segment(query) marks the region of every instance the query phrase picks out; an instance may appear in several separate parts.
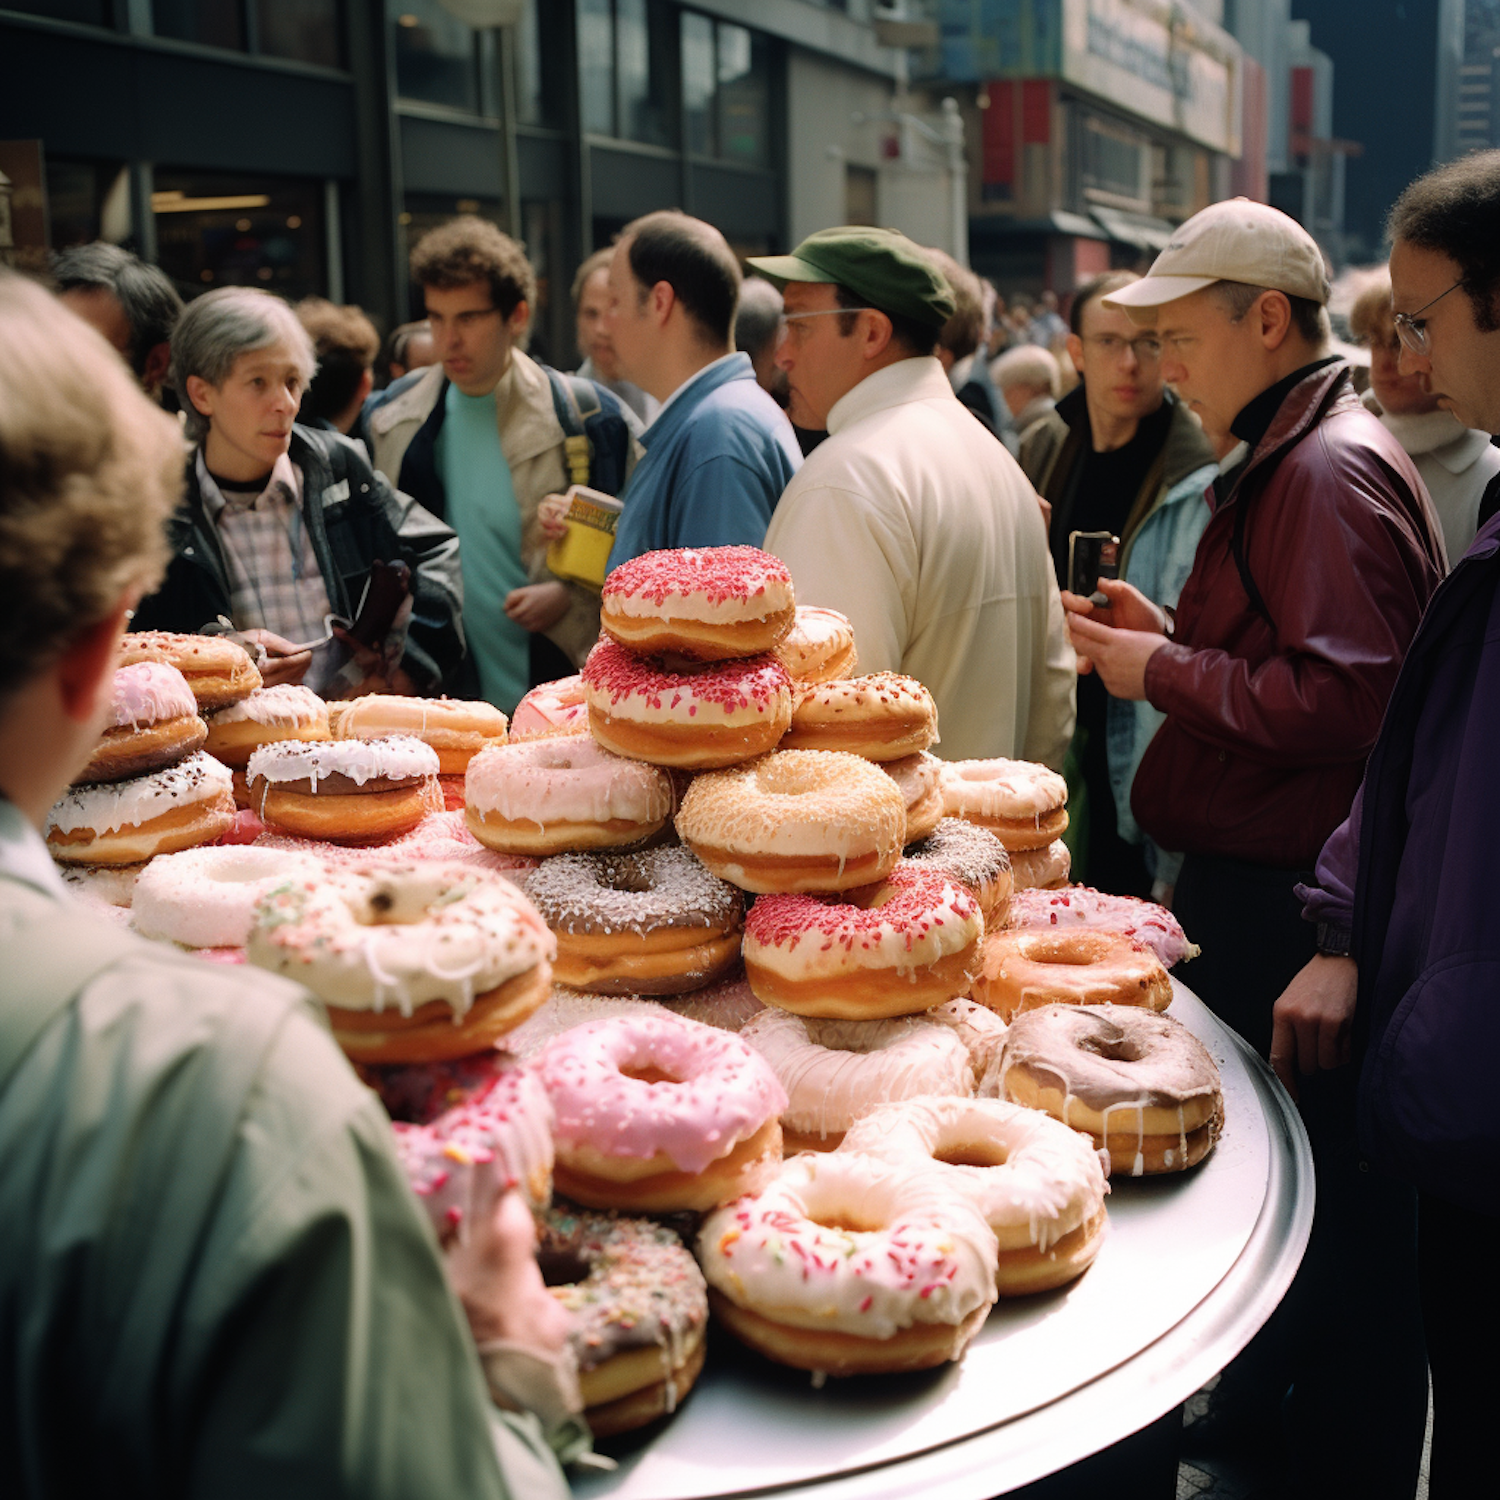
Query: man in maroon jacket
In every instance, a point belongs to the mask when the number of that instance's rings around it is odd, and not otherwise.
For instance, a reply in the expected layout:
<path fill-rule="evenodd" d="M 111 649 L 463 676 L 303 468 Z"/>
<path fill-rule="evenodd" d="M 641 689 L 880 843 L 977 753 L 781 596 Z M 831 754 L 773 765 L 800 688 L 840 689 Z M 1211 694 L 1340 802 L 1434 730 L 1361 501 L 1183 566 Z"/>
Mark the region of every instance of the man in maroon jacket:
<path fill-rule="evenodd" d="M 1163 847 L 1186 851 L 1174 905 L 1203 953 L 1185 977 L 1215 1011 L 1266 1055 L 1275 998 L 1315 949 L 1293 888 L 1306 878 L 1326 837 L 1346 818 L 1405 651 L 1445 567 L 1441 534 L 1420 477 L 1399 445 L 1357 401 L 1344 364 L 1328 354 L 1327 281 L 1318 246 L 1294 221 L 1266 206 L 1240 199 L 1211 206 L 1180 227 L 1147 276 L 1107 299 L 1158 332 L 1165 376 L 1214 436 L 1240 438 L 1247 451 L 1214 485 L 1212 515 L 1173 619 L 1127 585 L 1103 581 L 1104 608 L 1065 594 L 1075 649 L 1116 697 L 1147 700 L 1168 715 L 1139 767 L 1131 802 L 1139 824 Z M 1414 1295 L 1411 1199 L 1361 1168 L 1354 1145 L 1351 1080 L 1331 1074 L 1301 1100 L 1317 1164 L 1318 1215 L 1303 1271 L 1249 1376 L 1227 1380 L 1242 1418 L 1272 1420 L 1289 1383 L 1294 1390 L 1285 1412 L 1298 1481 L 1324 1493 L 1412 1494 L 1425 1414 L 1425 1375 Z"/>

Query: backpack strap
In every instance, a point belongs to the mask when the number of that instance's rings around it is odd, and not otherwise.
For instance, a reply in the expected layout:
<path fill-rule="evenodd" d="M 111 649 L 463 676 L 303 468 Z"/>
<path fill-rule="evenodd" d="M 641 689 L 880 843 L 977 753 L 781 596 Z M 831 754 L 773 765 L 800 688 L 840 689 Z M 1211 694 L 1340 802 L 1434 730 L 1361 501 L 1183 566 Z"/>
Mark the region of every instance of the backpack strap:
<path fill-rule="evenodd" d="M 551 387 L 554 409 L 565 436 L 564 445 L 570 483 L 587 486 L 590 481 L 592 446 L 586 430 L 586 420 L 599 411 L 599 404 L 590 382 L 544 366 Z"/>
<path fill-rule="evenodd" d="M 1231 539 L 1231 552 L 1242 584 L 1252 609 L 1262 618 L 1274 634 L 1276 630 L 1274 621 L 1250 569 L 1246 552 L 1245 535 L 1248 519 L 1247 497 L 1242 493 L 1236 496 L 1236 506 Z"/>
<path fill-rule="evenodd" d="M 140 939 L 68 904 L 42 899 L 47 909 L 42 915 L 19 926 L 6 946 L 4 992 L 5 1021 L 0 1030 L 0 1086 L 4 1085 L 43 1032 L 92 979 L 137 947 Z"/>

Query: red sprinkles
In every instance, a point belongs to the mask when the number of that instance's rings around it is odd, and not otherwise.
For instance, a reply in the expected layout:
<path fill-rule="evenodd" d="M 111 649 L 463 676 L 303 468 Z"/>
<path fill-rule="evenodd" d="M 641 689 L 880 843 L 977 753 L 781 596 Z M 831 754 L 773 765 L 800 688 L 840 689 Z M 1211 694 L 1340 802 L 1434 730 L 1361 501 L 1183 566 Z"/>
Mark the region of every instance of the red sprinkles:
<path fill-rule="evenodd" d="M 644 553 L 610 572 L 603 586 L 602 597 L 639 597 L 660 608 L 670 600 L 684 600 L 701 594 L 713 605 L 729 600 L 745 602 L 764 593 L 768 586 L 780 585 L 790 589 L 793 580 L 781 559 L 749 545 L 712 548 L 663 550 Z"/>

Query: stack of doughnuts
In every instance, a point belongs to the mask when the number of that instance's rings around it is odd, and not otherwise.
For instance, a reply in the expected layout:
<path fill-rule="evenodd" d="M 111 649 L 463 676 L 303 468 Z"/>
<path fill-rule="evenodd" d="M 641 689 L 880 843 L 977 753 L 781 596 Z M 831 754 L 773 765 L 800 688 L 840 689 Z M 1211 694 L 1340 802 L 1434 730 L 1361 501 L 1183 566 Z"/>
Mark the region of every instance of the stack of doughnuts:
<path fill-rule="evenodd" d="M 282 741 L 323 741 L 331 737 L 328 705 L 311 690 L 300 685 L 283 684 L 267 688 L 258 688 L 243 699 L 209 715 L 206 750 L 232 770 L 237 805 L 243 809 L 251 806 L 245 772 L 251 753 L 262 746 Z"/>
<path fill-rule="evenodd" d="M 942 768 L 945 814 L 991 830 L 1009 853 L 1015 890 L 1065 885 L 1072 861 L 1061 836 L 1068 826 L 1066 781 L 1059 775 L 1036 763 L 1003 759 L 949 762 Z"/>
<path fill-rule="evenodd" d="M 181 672 L 195 696 L 199 712 L 205 715 L 240 701 L 262 686 L 260 674 L 248 651 L 236 642 L 222 637 L 159 631 L 144 631 L 125 634 L 116 657 L 117 667 L 144 662 L 163 662 Z"/>
<path fill-rule="evenodd" d="M 508 718 L 499 709 L 482 700 L 407 697 L 390 694 L 369 694 L 340 704 L 334 736 L 341 739 L 375 739 L 392 735 L 408 735 L 425 743 L 437 753 L 445 804 L 450 810 L 464 807 L 464 778 L 471 761 L 480 750 L 506 743 Z"/>

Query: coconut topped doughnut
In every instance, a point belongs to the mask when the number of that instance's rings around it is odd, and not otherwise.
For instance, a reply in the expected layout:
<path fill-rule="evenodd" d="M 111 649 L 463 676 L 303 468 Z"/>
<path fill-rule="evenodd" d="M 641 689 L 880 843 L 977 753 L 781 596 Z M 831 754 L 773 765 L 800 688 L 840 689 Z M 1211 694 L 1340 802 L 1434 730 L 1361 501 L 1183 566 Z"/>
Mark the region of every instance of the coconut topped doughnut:
<path fill-rule="evenodd" d="M 988 830 L 958 818 L 942 818 L 929 836 L 908 845 L 903 854 L 904 863 L 937 871 L 962 884 L 977 895 L 985 912 L 987 929 L 993 929 L 1003 920 L 1012 894 L 1013 882 L 1011 857 L 997 837 Z"/>
<path fill-rule="evenodd" d="M 715 660 L 772 650 L 792 625 L 795 604 L 791 576 L 782 560 L 755 547 L 734 546 L 664 550 L 644 553 L 609 573 L 601 594 L 601 626 L 607 634 L 638 651 L 678 653 L 694 659 Z"/>
<path fill-rule="evenodd" d="M 376 740 L 280 741 L 258 748 L 250 757 L 246 774 L 249 781 L 260 779 L 277 786 L 306 784 L 313 795 L 322 790 L 336 792 L 361 788 L 373 780 L 405 785 L 439 774 L 438 754 L 417 738 L 393 734 Z"/>
<path fill-rule="evenodd" d="M 172 810 L 232 796 L 232 779 L 230 771 L 201 750 L 165 769 L 127 781 L 108 784 L 87 784 L 71 788 L 49 811 L 44 831 L 69 833 L 88 828 L 99 834 L 127 827 L 137 827 Z"/>
<path fill-rule="evenodd" d="M 1037 928 L 1065 929 L 1074 927 L 1097 928 L 1124 934 L 1148 945 L 1168 969 L 1181 960 L 1195 958 L 1201 949 L 1188 940 L 1180 923 L 1170 911 L 1155 903 L 1134 897 L 1112 895 L 1084 886 L 1071 886 L 1060 889 L 1033 889 L 1016 892 L 1011 904 L 1008 926 L 1014 929 Z"/>
<path fill-rule="evenodd" d="M 242 948 L 248 939 L 257 900 L 281 882 L 292 877 L 316 878 L 324 870 L 320 861 L 308 855 L 245 846 L 207 847 L 156 856 L 143 870 L 134 890 L 132 925 L 145 936 L 164 939 L 192 948 Z"/>
<path fill-rule="evenodd" d="M 738 921 L 745 900 L 739 889 L 715 876 L 685 847 L 674 846 L 627 854 L 563 854 L 543 861 L 524 881 L 525 891 L 551 930 L 572 933 L 614 933 L 648 930 L 665 922 L 675 927 L 720 928 Z"/>
<path fill-rule="evenodd" d="M 118 665 L 130 665 L 145 661 L 165 662 L 177 668 L 189 683 L 201 712 L 208 712 L 240 700 L 262 685 L 260 674 L 248 651 L 238 643 L 222 637 L 162 631 L 128 632 L 122 639 L 117 658 Z"/>
<path fill-rule="evenodd" d="M 165 662 L 143 661 L 117 668 L 112 679 L 109 724 L 121 728 L 136 728 L 198 713 L 197 701 L 187 681 L 180 671 Z"/>
<path fill-rule="evenodd" d="M 580 675 L 576 674 L 534 687 L 521 699 L 511 719 L 509 731 L 511 740 L 565 733 L 587 732 L 588 713 Z"/>
<path fill-rule="evenodd" d="M 827 682 L 852 675 L 857 666 L 857 653 L 852 627 L 847 617 L 835 610 L 814 606 L 797 605 L 793 625 L 775 650 L 795 681 L 809 684 Z"/>
<path fill-rule="evenodd" d="M 329 707 L 314 691 L 298 684 L 280 684 L 267 688 L 260 688 L 242 700 L 214 713 L 210 721 L 210 727 L 242 723 L 273 727 L 299 728 L 315 725 L 327 728 L 329 720 Z"/>

